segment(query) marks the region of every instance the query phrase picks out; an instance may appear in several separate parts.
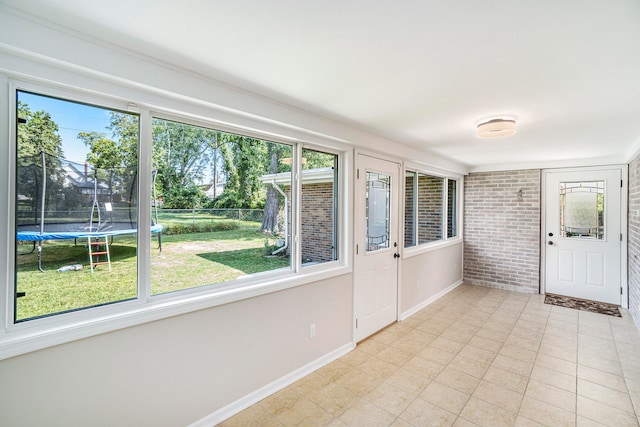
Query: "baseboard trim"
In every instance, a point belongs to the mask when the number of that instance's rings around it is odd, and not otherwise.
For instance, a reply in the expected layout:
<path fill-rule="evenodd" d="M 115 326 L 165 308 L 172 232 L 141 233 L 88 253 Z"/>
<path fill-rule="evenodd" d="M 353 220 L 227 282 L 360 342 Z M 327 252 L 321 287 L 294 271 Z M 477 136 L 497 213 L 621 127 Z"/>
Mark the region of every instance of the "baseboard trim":
<path fill-rule="evenodd" d="M 290 373 L 239 399 L 192 423 L 187 427 L 211 427 L 216 425 L 258 402 L 276 392 L 286 387 L 350 352 L 355 348 L 355 343 L 348 343 L 329 353 Z"/>
<path fill-rule="evenodd" d="M 401 321 L 405 320 L 414 314 L 426 307 L 440 298 L 453 290 L 463 283 L 463 280 L 461 279 L 424 301 L 410 309 L 400 314 L 399 319 Z"/>

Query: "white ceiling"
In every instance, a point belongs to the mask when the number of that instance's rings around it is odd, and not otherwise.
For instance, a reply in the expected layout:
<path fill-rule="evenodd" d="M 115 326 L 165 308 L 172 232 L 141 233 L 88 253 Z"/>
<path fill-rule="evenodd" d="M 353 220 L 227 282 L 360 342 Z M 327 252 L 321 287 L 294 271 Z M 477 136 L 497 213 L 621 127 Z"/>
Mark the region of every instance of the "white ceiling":
<path fill-rule="evenodd" d="M 559 162 L 572 159 L 582 163 L 627 160 L 640 142 L 640 1 L 632 0 L 195 0 L 0 0 L 11 7 L 95 38 L 185 68 L 368 131 L 469 165 L 470 169 L 486 169 L 499 164 Z M 475 124 L 481 119 L 505 115 L 517 118 L 518 134 L 490 141 L 475 137 Z"/>

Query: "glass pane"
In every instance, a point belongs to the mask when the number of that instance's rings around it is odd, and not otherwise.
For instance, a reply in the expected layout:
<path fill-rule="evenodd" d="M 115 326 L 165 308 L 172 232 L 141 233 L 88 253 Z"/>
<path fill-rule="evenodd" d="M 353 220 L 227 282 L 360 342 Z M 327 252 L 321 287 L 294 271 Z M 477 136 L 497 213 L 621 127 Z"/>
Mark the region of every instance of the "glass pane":
<path fill-rule="evenodd" d="M 302 183 L 300 212 L 301 216 L 301 248 L 303 265 L 309 265 L 336 260 L 337 256 L 337 171 L 337 155 L 325 153 L 308 149 L 302 149 Z"/>
<path fill-rule="evenodd" d="M 15 214 L 16 222 L 16 321 L 131 299 L 137 297 L 137 219 L 138 213 L 137 164 L 139 140 L 139 120 L 138 115 L 17 91 L 17 145 Z"/>
<path fill-rule="evenodd" d="M 589 181 L 587 182 L 564 182 L 560 183 L 560 236 L 567 238 L 585 238 L 604 239 L 604 181 Z"/>
<path fill-rule="evenodd" d="M 444 178 L 418 174 L 418 206 L 417 210 L 418 222 L 418 240 L 419 244 L 427 243 L 443 239 L 443 200 Z"/>
<path fill-rule="evenodd" d="M 156 222 L 163 227 L 162 248 L 151 255 L 151 293 L 156 294 L 230 281 L 252 274 L 290 267 L 291 193 L 291 166 L 292 150 L 290 146 L 177 122 L 154 118 L 152 122 L 153 140 L 153 167 L 156 172 L 153 190 Z"/>
<path fill-rule="evenodd" d="M 447 238 L 457 237 L 457 181 L 449 179 L 447 184 L 448 188 L 448 193 L 447 220 Z"/>
<path fill-rule="evenodd" d="M 404 247 L 411 247 L 416 245 L 416 181 L 416 172 L 407 171 L 405 174 L 405 196 L 404 241 Z"/>
<path fill-rule="evenodd" d="M 367 172 L 366 176 L 365 215 L 366 215 L 365 222 L 366 226 L 365 235 L 366 248 L 367 252 L 390 247 L 390 176 L 383 174 Z"/>

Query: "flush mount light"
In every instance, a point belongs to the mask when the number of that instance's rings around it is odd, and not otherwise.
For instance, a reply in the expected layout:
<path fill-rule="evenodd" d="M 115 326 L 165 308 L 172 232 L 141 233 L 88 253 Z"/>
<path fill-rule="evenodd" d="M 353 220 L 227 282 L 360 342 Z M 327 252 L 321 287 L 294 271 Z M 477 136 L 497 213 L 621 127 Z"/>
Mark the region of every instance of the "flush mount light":
<path fill-rule="evenodd" d="M 488 121 L 481 123 L 477 125 L 477 136 L 481 138 L 494 138 L 508 136 L 516 133 L 516 124 L 515 120 L 507 119 L 493 119 Z"/>

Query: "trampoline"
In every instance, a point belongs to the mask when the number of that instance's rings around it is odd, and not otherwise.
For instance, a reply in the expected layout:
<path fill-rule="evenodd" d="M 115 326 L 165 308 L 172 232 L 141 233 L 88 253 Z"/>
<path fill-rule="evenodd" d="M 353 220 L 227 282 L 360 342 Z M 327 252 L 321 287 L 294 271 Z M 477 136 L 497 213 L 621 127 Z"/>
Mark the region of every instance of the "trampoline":
<path fill-rule="evenodd" d="M 137 172 L 135 168 L 100 169 L 87 164 L 80 164 L 42 152 L 38 155 L 27 158 L 18 165 L 16 233 L 16 241 L 21 242 L 33 242 L 32 251 L 19 255 L 25 255 L 38 250 L 38 269 L 42 272 L 42 242 L 52 240 L 68 240 L 106 238 L 137 233 Z M 155 222 L 150 223 L 150 231 L 157 236 L 160 254 L 162 250 L 162 235 L 163 225 L 158 223 L 154 190 L 153 203 Z M 155 190 L 155 173 L 152 181 Z"/>

